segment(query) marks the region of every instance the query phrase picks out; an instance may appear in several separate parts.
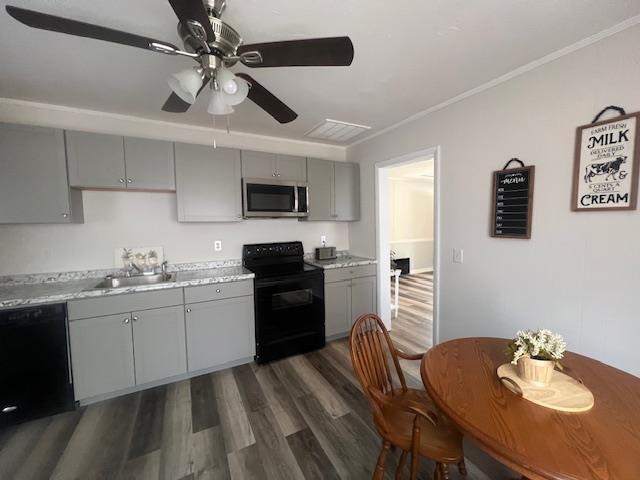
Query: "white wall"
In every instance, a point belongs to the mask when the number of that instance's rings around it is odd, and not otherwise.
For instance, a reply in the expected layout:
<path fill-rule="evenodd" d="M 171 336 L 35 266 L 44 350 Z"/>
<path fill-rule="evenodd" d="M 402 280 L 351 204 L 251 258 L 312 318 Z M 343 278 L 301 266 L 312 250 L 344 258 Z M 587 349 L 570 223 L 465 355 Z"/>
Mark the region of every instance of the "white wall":
<path fill-rule="evenodd" d="M 83 191 L 85 224 L 71 225 L 0 225 L 0 275 L 9 274 L 108 268 L 114 267 L 114 247 L 163 246 L 166 259 L 173 263 L 222 259 L 237 259 L 241 257 L 241 246 L 246 243 L 273 242 L 301 240 L 306 252 L 320 245 L 320 235 L 327 235 L 327 241 L 341 249 L 348 249 L 348 226 L 340 222 L 299 222 L 293 219 L 248 220 L 236 223 L 177 223 L 176 194 L 162 193 Z M 223 240 L 223 252 L 214 252 L 213 240 Z"/>
<path fill-rule="evenodd" d="M 412 272 L 429 270 L 433 268 L 434 191 L 432 178 L 400 178 L 391 176 L 389 180 L 390 248 L 395 252 L 397 258 L 410 258 L 410 266 Z M 393 175 L 393 169 L 389 172 Z"/>
<path fill-rule="evenodd" d="M 327 235 L 327 241 L 341 249 L 349 249 L 348 227 L 345 223 L 329 222 L 299 222 L 294 219 L 272 220 L 249 220 L 238 223 L 183 224 L 176 221 L 176 194 L 84 191 L 84 225 L 0 225 L 0 275 L 11 274 L 106 268 L 114 267 L 114 247 L 163 246 L 166 258 L 172 263 L 221 259 L 236 259 L 241 257 L 241 246 L 246 243 L 300 240 L 304 242 L 305 250 L 310 251 L 320 244 L 320 235 Z M 0 98 L 0 122 L 29 124 L 204 144 L 211 144 L 214 131 L 208 128 L 149 120 L 141 118 Z M 249 134 L 216 131 L 218 145 L 290 154 L 296 154 L 336 160 L 345 160 L 345 147 Z M 223 240 L 223 252 L 213 252 L 213 240 Z"/>
<path fill-rule="evenodd" d="M 447 107 L 417 119 L 387 133 L 349 148 L 348 159 L 361 162 L 362 198 L 362 220 L 350 226 L 351 249 L 358 254 L 375 255 L 374 163 L 434 146 L 441 145 L 441 223 L 439 340 L 478 335 L 512 336 L 519 328 L 549 327 L 565 335 L 570 348 L 640 375 L 640 349 L 636 346 L 640 333 L 640 294 L 640 212 L 570 212 L 575 127 L 589 122 L 604 105 L 623 105 L 629 112 L 640 110 L 640 48 L 640 27 L 635 26 Z M 515 155 L 536 168 L 532 240 L 492 239 L 489 235 L 491 173 Z M 452 248 L 464 248 L 464 265 L 451 263 Z"/>

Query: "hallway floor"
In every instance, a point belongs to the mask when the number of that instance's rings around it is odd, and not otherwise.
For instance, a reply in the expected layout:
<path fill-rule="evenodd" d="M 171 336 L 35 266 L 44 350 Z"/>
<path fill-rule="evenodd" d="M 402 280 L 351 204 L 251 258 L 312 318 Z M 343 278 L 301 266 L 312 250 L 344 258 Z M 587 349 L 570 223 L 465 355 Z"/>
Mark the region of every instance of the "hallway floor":
<path fill-rule="evenodd" d="M 404 275 L 399 278 L 399 302 L 400 306 L 397 319 L 392 317 L 392 328 L 391 335 L 394 342 L 403 350 L 414 353 L 422 353 L 433 346 L 433 272 Z M 393 303 L 395 285 L 392 277 L 391 298 Z"/>

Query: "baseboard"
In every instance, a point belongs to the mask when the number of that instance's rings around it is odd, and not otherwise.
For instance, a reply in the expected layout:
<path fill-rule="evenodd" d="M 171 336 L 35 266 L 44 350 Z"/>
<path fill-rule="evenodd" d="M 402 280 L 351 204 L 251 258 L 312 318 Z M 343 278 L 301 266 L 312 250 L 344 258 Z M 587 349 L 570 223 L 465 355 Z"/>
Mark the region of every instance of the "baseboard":
<path fill-rule="evenodd" d="M 422 268 L 418 269 L 411 269 L 410 274 L 425 273 L 433 273 L 433 268 Z"/>

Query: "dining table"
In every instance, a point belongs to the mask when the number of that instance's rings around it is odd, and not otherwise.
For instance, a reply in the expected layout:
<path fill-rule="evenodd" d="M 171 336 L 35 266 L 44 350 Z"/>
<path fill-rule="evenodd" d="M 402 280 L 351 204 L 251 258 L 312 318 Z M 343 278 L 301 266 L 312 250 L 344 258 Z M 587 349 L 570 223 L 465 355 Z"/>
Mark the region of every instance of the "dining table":
<path fill-rule="evenodd" d="M 566 352 L 562 361 L 565 373 L 580 382 L 592 392 L 595 404 L 589 411 L 578 413 L 567 413 L 532 403 L 502 383 L 495 372 L 499 366 L 510 361 L 506 353 L 509 339 L 474 337 L 446 341 L 435 346 L 424 355 L 421 365 L 421 376 L 427 391 L 438 408 L 451 419 L 461 432 L 491 456 L 526 479 L 537 480 L 625 480 L 640 479 L 640 378 L 596 360 L 576 353 Z"/>

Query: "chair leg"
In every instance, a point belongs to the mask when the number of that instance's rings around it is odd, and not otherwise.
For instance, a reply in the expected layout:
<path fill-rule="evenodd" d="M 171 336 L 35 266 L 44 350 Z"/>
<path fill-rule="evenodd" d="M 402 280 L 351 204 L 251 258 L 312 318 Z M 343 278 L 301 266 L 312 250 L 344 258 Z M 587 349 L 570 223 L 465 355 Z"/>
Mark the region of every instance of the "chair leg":
<path fill-rule="evenodd" d="M 376 466 L 373 477 L 373 480 L 381 480 L 384 478 L 386 459 L 391 446 L 390 442 L 384 441 L 383 445 L 379 454 Z"/>
<path fill-rule="evenodd" d="M 440 472 L 439 465 L 437 462 L 435 465 L 433 477 L 433 480 L 440 480 Z"/>
<path fill-rule="evenodd" d="M 395 478 L 396 480 L 400 480 L 402 477 L 402 475 L 405 463 L 407 452 L 408 451 L 403 450 L 402 452 L 397 466 Z"/>
<path fill-rule="evenodd" d="M 420 431 L 417 425 L 417 415 L 414 422 L 413 433 L 412 437 L 411 466 L 410 480 L 416 480 L 417 476 L 418 464 L 419 455 Z"/>
<path fill-rule="evenodd" d="M 458 470 L 461 475 L 465 476 L 467 475 L 467 471 L 466 466 L 464 459 L 462 461 L 458 463 Z"/>
<path fill-rule="evenodd" d="M 448 465 L 443 463 L 439 463 L 438 465 L 440 470 L 440 480 L 449 480 L 449 474 Z"/>

